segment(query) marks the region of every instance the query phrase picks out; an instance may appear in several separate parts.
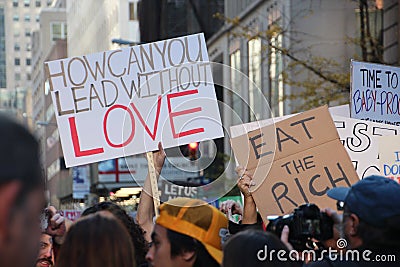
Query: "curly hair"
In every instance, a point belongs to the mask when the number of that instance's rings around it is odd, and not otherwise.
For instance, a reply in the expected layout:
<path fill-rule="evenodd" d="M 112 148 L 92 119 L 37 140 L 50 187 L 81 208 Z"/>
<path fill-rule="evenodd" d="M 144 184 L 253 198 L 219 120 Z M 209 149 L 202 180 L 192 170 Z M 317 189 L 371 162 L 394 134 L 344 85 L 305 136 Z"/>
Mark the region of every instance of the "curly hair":
<path fill-rule="evenodd" d="M 132 217 L 128 215 L 126 211 L 116 204 L 109 202 L 102 202 L 96 204 L 93 206 L 86 209 L 82 214 L 82 216 L 87 216 L 87 215 L 95 213 L 99 211 L 109 211 L 124 224 L 127 229 L 131 237 L 135 250 L 136 262 L 138 266 L 144 263 L 146 263 L 145 256 L 148 250 L 149 245 L 144 236 L 144 231 L 139 225 L 135 223 Z"/>

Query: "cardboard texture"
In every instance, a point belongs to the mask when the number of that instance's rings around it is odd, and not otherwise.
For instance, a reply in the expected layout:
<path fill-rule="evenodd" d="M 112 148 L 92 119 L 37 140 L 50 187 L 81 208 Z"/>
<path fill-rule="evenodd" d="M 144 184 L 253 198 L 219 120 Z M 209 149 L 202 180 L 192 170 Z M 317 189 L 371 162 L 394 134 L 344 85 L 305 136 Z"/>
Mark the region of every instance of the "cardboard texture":
<path fill-rule="evenodd" d="M 327 207 L 335 208 L 337 203 L 326 196 L 326 191 L 330 188 L 340 186 L 349 186 L 359 180 L 348 155 L 341 143 L 333 121 L 327 107 L 324 106 L 289 118 L 276 123 L 231 139 L 232 147 L 240 165 L 245 166 L 253 175 L 256 185 L 251 191 L 264 221 L 268 215 L 283 215 L 291 212 L 298 206 L 305 203 L 315 203 L 322 208 Z M 263 138 L 253 139 L 261 134 Z M 255 144 L 250 140 L 257 140 Z"/>

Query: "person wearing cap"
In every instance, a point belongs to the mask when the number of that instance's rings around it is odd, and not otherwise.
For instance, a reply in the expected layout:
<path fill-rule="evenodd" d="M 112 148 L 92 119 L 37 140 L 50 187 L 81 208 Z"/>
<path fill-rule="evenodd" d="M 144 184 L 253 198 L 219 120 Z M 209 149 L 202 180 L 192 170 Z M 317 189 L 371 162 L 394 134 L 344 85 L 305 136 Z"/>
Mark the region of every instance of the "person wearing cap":
<path fill-rule="evenodd" d="M 186 198 L 176 198 L 164 203 L 160 207 L 160 212 L 151 235 L 152 243 L 146 257 L 150 265 L 156 267 L 158 266 L 167 267 L 173 266 L 180 267 L 202 266 L 207 267 L 219 266 L 222 262 L 222 244 L 225 242 L 228 235 L 228 221 L 224 214 L 214 207 L 201 200 Z"/>
<path fill-rule="evenodd" d="M 0 267 L 29 267 L 34 266 L 39 247 L 39 241 L 41 232 L 39 226 L 38 219 L 45 205 L 44 188 L 44 181 L 40 165 L 39 152 L 39 145 L 37 141 L 29 131 L 12 119 L 4 115 L 0 115 Z"/>
<path fill-rule="evenodd" d="M 327 195 L 332 198 L 339 201 L 344 202 L 344 209 L 342 221 L 343 229 L 343 235 L 347 241 L 347 245 L 346 249 L 358 250 L 362 256 L 362 252 L 367 250 L 372 252 L 366 258 L 360 257 L 360 261 L 355 261 L 348 259 L 332 261 L 328 259 L 318 262 L 311 263 L 307 266 L 400 266 L 400 184 L 388 178 L 376 175 L 372 175 L 356 183 L 349 188 L 341 187 L 333 188 L 328 191 Z M 386 258 L 390 255 L 396 256 L 389 261 L 382 261 L 382 255 Z M 377 254 L 380 258 L 376 258 Z"/>

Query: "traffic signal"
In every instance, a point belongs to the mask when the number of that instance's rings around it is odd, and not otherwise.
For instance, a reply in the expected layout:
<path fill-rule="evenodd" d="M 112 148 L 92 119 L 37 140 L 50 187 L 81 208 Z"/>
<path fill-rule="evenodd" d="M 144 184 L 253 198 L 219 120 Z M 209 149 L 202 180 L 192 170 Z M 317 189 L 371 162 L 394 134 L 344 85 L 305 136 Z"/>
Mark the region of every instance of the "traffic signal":
<path fill-rule="evenodd" d="M 192 142 L 194 143 L 190 143 L 188 144 L 189 158 L 190 160 L 194 160 L 198 159 L 199 155 L 199 143 L 197 142 Z"/>

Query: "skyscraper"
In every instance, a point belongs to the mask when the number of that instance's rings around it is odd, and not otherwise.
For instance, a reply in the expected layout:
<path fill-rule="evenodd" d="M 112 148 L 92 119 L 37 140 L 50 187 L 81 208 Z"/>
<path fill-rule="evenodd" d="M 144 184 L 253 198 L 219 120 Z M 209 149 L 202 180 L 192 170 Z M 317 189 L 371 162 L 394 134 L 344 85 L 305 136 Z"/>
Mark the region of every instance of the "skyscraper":
<path fill-rule="evenodd" d="M 30 89 L 32 65 L 31 38 L 32 32 L 39 29 L 39 15 L 42 9 L 52 5 L 53 0 L 0 0 L 0 88 L 2 89 L 0 93 L 0 109 L 6 109 L 19 116 L 26 112 L 26 94 Z"/>

